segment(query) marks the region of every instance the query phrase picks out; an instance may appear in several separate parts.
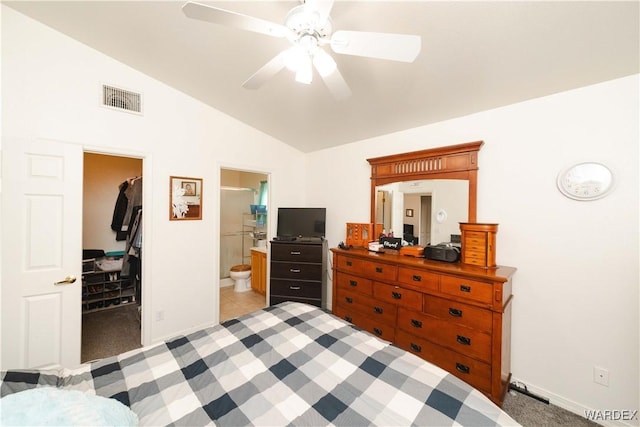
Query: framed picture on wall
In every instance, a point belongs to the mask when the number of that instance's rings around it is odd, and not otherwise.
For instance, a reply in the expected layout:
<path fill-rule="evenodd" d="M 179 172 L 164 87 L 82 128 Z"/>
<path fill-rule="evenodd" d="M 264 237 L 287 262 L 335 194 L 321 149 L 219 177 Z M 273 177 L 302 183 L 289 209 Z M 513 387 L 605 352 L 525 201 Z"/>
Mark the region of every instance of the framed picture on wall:
<path fill-rule="evenodd" d="M 186 196 L 195 196 L 196 194 L 196 181 L 182 181 L 181 186 L 185 191 L 184 194 Z"/>
<path fill-rule="evenodd" d="M 190 178 L 188 177 L 170 176 L 169 220 L 202 220 L 202 200 L 203 180 L 199 178 Z"/>
<path fill-rule="evenodd" d="M 405 212 L 406 217 L 413 217 L 414 215 L 414 210 L 412 209 L 406 209 Z"/>

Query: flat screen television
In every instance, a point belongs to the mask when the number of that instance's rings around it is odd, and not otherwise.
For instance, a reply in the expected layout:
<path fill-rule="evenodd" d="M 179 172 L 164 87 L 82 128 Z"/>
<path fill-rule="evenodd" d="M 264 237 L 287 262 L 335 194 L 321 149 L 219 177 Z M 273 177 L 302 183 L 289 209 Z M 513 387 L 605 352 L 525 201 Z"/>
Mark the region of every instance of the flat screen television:
<path fill-rule="evenodd" d="M 284 240 L 295 238 L 323 238 L 325 235 L 326 213 L 326 208 L 278 208 L 277 229 L 277 238 Z"/>

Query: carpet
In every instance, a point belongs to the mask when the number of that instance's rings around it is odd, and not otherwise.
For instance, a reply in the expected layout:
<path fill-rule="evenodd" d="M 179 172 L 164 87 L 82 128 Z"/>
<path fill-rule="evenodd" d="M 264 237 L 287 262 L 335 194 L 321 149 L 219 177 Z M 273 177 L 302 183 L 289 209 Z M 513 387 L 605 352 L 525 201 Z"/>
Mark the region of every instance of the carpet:
<path fill-rule="evenodd" d="M 510 391 L 505 398 L 502 409 L 510 415 L 514 419 L 525 427 L 594 427 L 600 425 L 580 416 L 554 405 L 544 403 L 525 395 L 512 391 Z"/>
<path fill-rule="evenodd" d="M 127 304 L 120 307 L 82 314 L 82 346 L 81 359 L 82 363 L 111 356 L 141 347 L 141 325 L 137 304 Z"/>

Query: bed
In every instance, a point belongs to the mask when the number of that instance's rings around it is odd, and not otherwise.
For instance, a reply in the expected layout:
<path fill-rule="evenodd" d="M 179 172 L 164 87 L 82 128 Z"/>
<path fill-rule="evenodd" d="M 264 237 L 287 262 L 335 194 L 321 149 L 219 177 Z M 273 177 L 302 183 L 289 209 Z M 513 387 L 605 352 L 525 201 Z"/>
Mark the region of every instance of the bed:
<path fill-rule="evenodd" d="M 225 425 L 234 426 L 257 425 L 382 425 L 386 426 L 431 425 L 519 425 L 481 393 L 443 370 L 316 307 L 300 303 L 286 302 L 202 330 L 161 343 L 82 365 L 76 368 L 44 371 L 20 370 L 2 372 L 0 403 L 25 391 L 33 391 L 43 388 L 117 400 L 136 414 L 139 425 Z"/>

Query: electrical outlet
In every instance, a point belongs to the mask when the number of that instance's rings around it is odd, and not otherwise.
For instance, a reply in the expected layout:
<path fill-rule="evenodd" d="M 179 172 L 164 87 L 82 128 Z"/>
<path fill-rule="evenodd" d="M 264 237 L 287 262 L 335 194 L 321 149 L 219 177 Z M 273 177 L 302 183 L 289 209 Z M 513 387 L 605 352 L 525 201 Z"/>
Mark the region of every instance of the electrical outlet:
<path fill-rule="evenodd" d="M 604 386 L 609 386 L 609 371 L 606 369 L 601 367 L 595 366 L 594 365 L 593 372 L 593 381 Z"/>
<path fill-rule="evenodd" d="M 155 318 L 156 321 L 163 321 L 164 319 L 164 311 L 162 310 L 158 310 L 160 311 L 156 311 Z"/>

